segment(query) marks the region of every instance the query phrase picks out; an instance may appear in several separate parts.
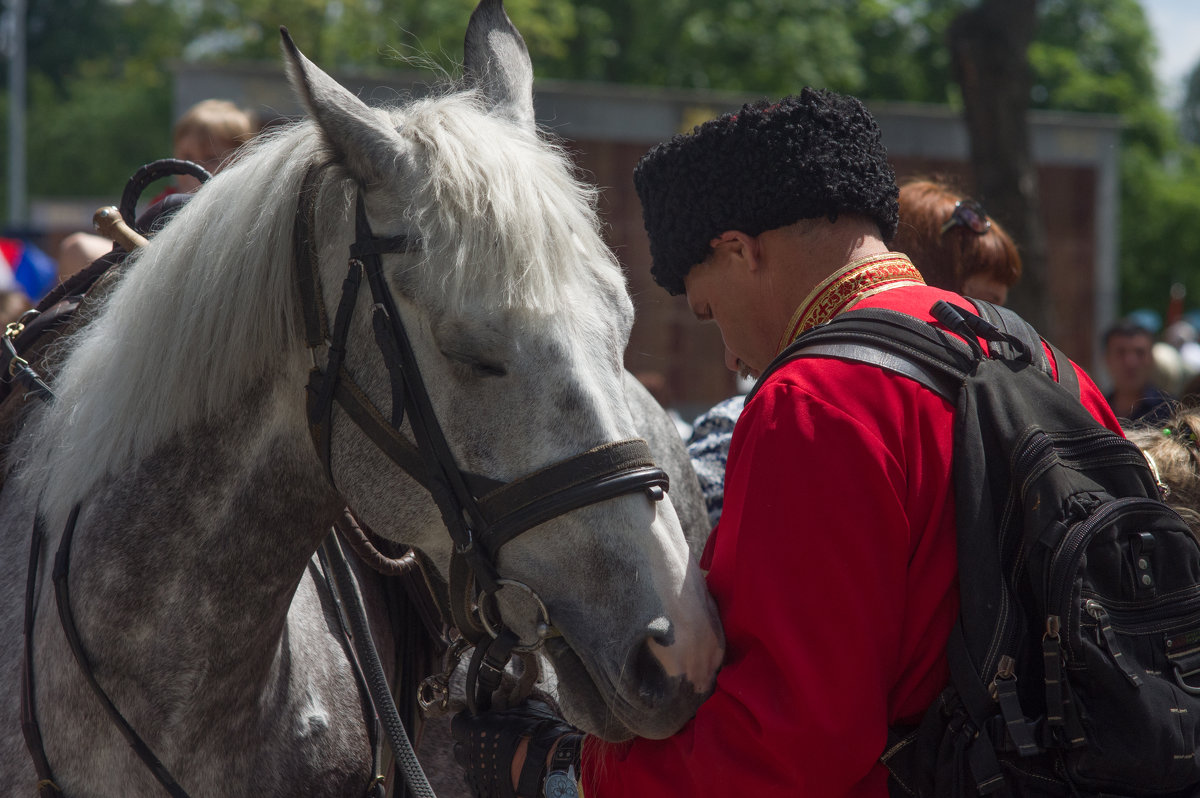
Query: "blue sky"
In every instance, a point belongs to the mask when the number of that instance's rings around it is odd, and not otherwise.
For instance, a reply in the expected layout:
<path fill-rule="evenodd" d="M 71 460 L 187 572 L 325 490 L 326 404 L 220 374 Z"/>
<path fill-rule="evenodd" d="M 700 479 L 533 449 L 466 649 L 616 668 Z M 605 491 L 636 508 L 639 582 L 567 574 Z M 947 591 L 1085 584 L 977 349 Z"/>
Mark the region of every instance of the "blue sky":
<path fill-rule="evenodd" d="M 1182 84 L 1187 75 L 1200 59 L 1200 0 L 1141 0 L 1151 26 L 1157 38 L 1160 52 L 1156 72 L 1164 91 L 1164 98 L 1169 105 L 1175 106 L 1182 98 Z"/>

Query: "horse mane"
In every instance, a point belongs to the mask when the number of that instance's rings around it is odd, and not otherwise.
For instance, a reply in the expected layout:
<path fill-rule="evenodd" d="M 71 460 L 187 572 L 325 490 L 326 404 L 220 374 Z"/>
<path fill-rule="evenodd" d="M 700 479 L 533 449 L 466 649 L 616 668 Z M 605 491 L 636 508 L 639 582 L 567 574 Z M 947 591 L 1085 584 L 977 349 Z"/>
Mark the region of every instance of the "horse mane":
<path fill-rule="evenodd" d="M 294 272 L 292 234 L 299 187 L 309 167 L 332 158 L 314 122 L 308 121 L 261 136 L 233 164 L 211 180 L 146 247 L 133 255 L 118 285 L 82 329 L 67 342 L 54 380 L 55 399 L 37 416 L 14 447 L 9 460 L 27 488 L 41 495 L 42 507 L 66 508 L 84 498 L 101 479 L 137 462 L 167 438 L 193 424 L 215 418 L 236 399 L 288 365 L 305 361 Z M 624 278 L 599 233 L 594 191 L 577 178 L 563 149 L 484 111 L 476 94 L 460 91 L 386 111 L 401 136 L 420 149 L 417 171 L 397 187 L 405 204 L 405 224 L 422 240 L 422 251 L 406 264 L 405 281 L 418 280 L 423 295 L 459 311 L 488 306 L 537 308 L 543 314 L 565 307 L 575 285 L 599 287 L 605 297 L 624 296 Z M 322 190 L 318 236 L 352 230 L 355 184 L 342 172 L 340 183 Z"/>

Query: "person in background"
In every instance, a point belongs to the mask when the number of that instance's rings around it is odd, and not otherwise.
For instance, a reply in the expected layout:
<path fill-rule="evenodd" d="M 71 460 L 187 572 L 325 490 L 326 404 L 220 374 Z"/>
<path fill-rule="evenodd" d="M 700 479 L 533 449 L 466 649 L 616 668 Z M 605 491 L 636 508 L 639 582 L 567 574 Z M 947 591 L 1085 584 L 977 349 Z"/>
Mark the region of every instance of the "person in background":
<path fill-rule="evenodd" d="M 955 191 L 946 183 L 923 179 L 912 179 L 901 184 L 899 199 L 899 224 L 892 248 L 907 255 L 921 273 L 927 284 L 1000 305 L 1005 304 L 1009 290 L 1020 277 L 1023 266 L 1016 245 L 1001 225 L 989 216 L 979 203 Z"/>
<path fill-rule="evenodd" d="M 192 106 L 177 122 L 173 131 L 173 157 L 197 163 L 214 176 L 229 162 L 238 148 L 252 138 L 258 130 L 258 124 L 251 114 L 226 100 L 209 99 Z M 189 193 L 196 190 L 200 184 L 196 178 L 188 175 L 176 176 L 172 193 Z"/>
<path fill-rule="evenodd" d="M 257 133 L 258 125 L 252 115 L 226 100 L 210 99 L 196 104 L 180 117 L 173 130 L 173 157 L 197 163 L 211 173 L 216 174 L 239 147 Z M 109 239 L 89 233 L 79 232 L 63 238 L 58 251 L 59 280 L 64 280 L 112 249 L 113 243 Z M 201 183 L 192 176 L 176 176 L 176 182 L 153 199 L 155 203 L 171 193 L 189 193 L 197 189 Z"/>
<path fill-rule="evenodd" d="M 1105 396 L 1114 414 L 1125 422 L 1158 423 L 1170 413 L 1171 396 L 1153 384 L 1154 361 L 1152 355 L 1153 337 L 1149 330 L 1129 319 L 1122 319 L 1107 330 L 1104 336 L 1105 364 L 1113 386 Z"/>
<path fill-rule="evenodd" d="M 745 394 L 736 394 L 714 406 L 695 419 L 692 426 L 692 433 L 687 442 L 687 450 L 698 479 L 705 502 L 710 525 L 715 528 L 722 512 L 724 491 L 724 479 L 729 447 L 735 426 L 744 406 Z"/>

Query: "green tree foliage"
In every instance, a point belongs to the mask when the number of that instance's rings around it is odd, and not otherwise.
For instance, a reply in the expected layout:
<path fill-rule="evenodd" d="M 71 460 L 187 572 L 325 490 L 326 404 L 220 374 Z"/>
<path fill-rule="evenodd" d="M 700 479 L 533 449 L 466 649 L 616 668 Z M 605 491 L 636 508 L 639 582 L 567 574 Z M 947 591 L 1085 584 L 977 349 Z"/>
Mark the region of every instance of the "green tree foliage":
<path fill-rule="evenodd" d="M 188 41 L 185 56 L 198 59 L 275 60 L 279 59 L 279 27 L 283 24 L 308 56 L 328 68 L 376 68 L 396 65 L 395 61 L 414 61 L 452 72 L 461 59 L 465 23 L 475 7 L 473 0 L 337 0 L 199 0 L 181 14 L 187 26 L 198 33 Z M 574 8 L 569 0 L 510 0 L 504 5 L 519 25 L 536 63 L 565 57 L 568 40 L 575 34 Z"/>
<path fill-rule="evenodd" d="M 45 196 L 111 197 L 114 202 L 131 174 L 141 164 L 170 154 L 171 87 L 168 74 L 130 63 L 120 74 L 95 76 L 92 71 L 107 73 L 92 61 L 66 80 L 61 88 L 41 73 L 31 76 L 29 128 L 37 133 L 28 140 L 31 192 Z"/>
<path fill-rule="evenodd" d="M 543 64 L 544 74 L 569 79 L 760 92 L 770 95 L 793 92 L 803 85 L 825 86 L 871 98 L 946 102 L 949 61 L 936 27 L 945 25 L 957 0 L 861 0 L 851 3 L 820 0 L 662 0 L 650 4 L 636 0 L 583 0 L 574 5 L 575 31 L 563 58 Z"/>
<path fill-rule="evenodd" d="M 1181 149 L 1167 166 L 1146 148 L 1130 146 L 1123 157 L 1122 213 L 1120 222 L 1122 289 L 1122 309 L 1127 311 L 1137 308 L 1151 308 L 1162 314 L 1167 308 L 1169 286 L 1179 281 L 1187 288 L 1188 307 L 1195 307 L 1200 296 L 1200 269 L 1196 268 L 1200 255 L 1200 152 L 1194 145 Z"/>
<path fill-rule="evenodd" d="M 1179 265 L 1200 258 L 1200 235 L 1192 232 L 1200 205 L 1200 165 L 1193 148 L 1182 143 L 1173 117 L 1162 105 L 1152 66 L 1158 50 L 1142 7 L 1137 0 L 1040 0 L 1041 28 L 1029 55 L 1036 77 L 1032 101 L 1039 108 L 1119 114 L 1125 126 L 1121 161 L 1119 271 L 1122 312 L 1143 306 L 1164 312 L 1171 282 L 1185 282 L 1192 298 L 1200 297 L 1200 275 L 1192 277 Z"/>
<path fill-rule="evenodd" d="M 117 3 L 100 0 L 30 0 L 27 21 L 27 172 L 31 197 L 117 197 L 131 173 L 141 164 L 170 153 L 171 88 L 167 62 L 178 54 L 186 33 L 169 0 L 127 0 Z M 8 95 L 0 95 L 6 110 Z"/>
<path fill-rule="evenodd" d="M 1169 113 L 1161 107 L 1153 69 L 1157 47 L 1140 3 L 1136 0 L 1040 0 L 1041 23 L 1037 41 L 1030 47 L 1030 59 L 1036 78 L 1032 100 L 1034 107 L 1117 114 L 1123 115 L 1127 126 L 1126 142 L 1147 147 L 1161 156 L 1174 144 L 1173 124 Z"/>
<path fill-rule="evenodd" d="M 461 56 L 463 29 L 475 0 L 29 0 L 30 136 L 30 192 L 35 196 L 116 195 L 133 168 L 167 152 L 170 127 L 169 63 L 173 60 L 278 60 L 278 26 L 284 23 L 307 53 L 331 68 L 379 68 L 427 64 L 454 73 Z M 539 77 L 719 89 L 778 95 L 817 84 L 878 100 L 961 103 L 951 76 L 945 33 L 951 20 L 978 0 L 505 0 L 508 12 L 526 37 Z M 1162 109 L 1152 69 L 1156 48 L 1139 0 L 1039 0 L 1039 28 L 1029 53 L 1034 76 L 1032 107 L 1120 114 L 1127 125 L 1122 170 L 1122 304 L 1160 306 L 1168 281 L 1184 276 L 1176 264 L 1200 258 L 1200 242 L 1186 232 L 1200 205 L 1200 164 L 1191 146 L 1182 144 L 1170 115 Z M 1200 120 L 1200 72 L 1184 110 Z"/>

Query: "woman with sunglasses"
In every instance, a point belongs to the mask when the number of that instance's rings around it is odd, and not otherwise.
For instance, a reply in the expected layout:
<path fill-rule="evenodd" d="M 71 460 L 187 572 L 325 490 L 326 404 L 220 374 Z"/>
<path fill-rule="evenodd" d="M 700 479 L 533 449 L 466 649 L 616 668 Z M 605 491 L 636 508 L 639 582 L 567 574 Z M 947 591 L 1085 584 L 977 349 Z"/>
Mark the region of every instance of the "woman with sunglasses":
<path fill-rule="evenodd" d="M 1015 244 L 999 224 L 988 216 L 980 204 L 955 191 L 945 183 L 921 179 L 905 181 L 900 187 L 899 204 L 900 223 L 892 248 L 908 255 L 929 285 L 1003 305 L 1009 289 L 1021 276 L 1021 260 Z"/>

